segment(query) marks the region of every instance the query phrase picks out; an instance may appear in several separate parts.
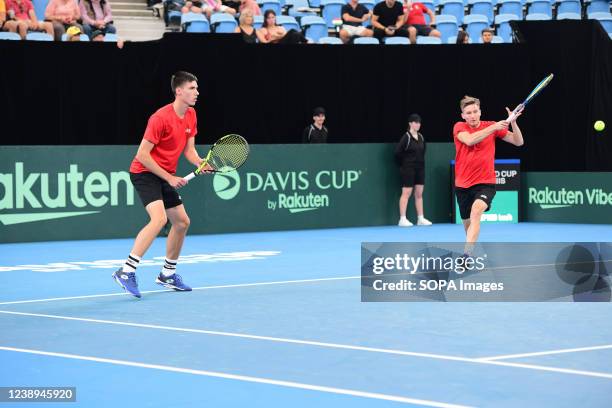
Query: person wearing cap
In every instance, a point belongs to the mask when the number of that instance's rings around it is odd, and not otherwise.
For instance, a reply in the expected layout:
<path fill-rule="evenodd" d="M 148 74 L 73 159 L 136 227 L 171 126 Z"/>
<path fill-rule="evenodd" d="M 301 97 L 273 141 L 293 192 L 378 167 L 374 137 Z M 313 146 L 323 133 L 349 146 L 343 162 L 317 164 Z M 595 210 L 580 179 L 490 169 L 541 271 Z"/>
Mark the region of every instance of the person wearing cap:
<path fill-rule="evenodd" d="M 53 28 L 51 23 L 38 20 L 34 10 L 33 3 L 29 0 L 6 0 L 6 8 L 11 19 L 4 24 L 4 30 L 14 32 L 18 32 L 22 39 L 25 39 L 28 31 L 44 31 L 48 34 L 53 35 Z"/>
<path fill-rule="evenodd" d="M 84 33 L 91 37 L 93 31 L 98 30 L 102 31 L 105 33 L 116 33 L 116 29 L 113 25 L 113 18 L 110 3 L 106 0 L 81 0 L 79 3 L 81 18 L 82 16 L 83 27 Z"/>
<path fill-rule="evenodd" d="M 51 21 L 53 25 L 54 35 L 56 41 L 61 41 L 62 37 L 66 30 L 72 26 L 77 26 L 82 32 L 83 28 L 77 21 L 81 18 L 79 7 L 74 0 L 50 0 L 45 10 L 45 20 Z"/>
<path fill-rule="evenodd" d="M 490 28 L 484 28 L 481 32 L 481 43 L 484 44 L 491 44 L 493 39 L 494 31 Z"/>
<path fill-rule="evenodd" d="M 323 124 L 326 118 L 325 113 L 325 109 L 321 107 L 316 107 L 313 112 L 313 123 L 305 128 L 302 135 L 302 143 L 326 143 L 328 138 L 328 130 Z"/>
<path fill-rule="evenodd" d="M 397 145 L 395 151 L 395 158 L 400 167 L 400 171 L 402 190 L 399 202 L 400 219 L 398 225 L 402 227 L 409 227 L 413 225 L 406 217 L 407 204 L 414 188 L 415 194 L 415 205 L 417 216 L 417 225 L 422 226 L 428 226 L 433 224 L 424 217 L 423 204 L 423 195 L 425 176 L 425 157 L 426 145 L 424 137 L 419 131 L 421 127 L 421 118 L 419 114 L 414 113 L 408 116 L 408 129 L 404 134 Z"/>
<path fill-rule="evenodd" d="M 81 41 L 81 37 L 80 37 L 82 33 L 79 27 L 73 26 L 71 28 L 70 26 L 66 32 L 67 36 L 66 37 L 66 41 L 73 42 L 77 42 Z"/>

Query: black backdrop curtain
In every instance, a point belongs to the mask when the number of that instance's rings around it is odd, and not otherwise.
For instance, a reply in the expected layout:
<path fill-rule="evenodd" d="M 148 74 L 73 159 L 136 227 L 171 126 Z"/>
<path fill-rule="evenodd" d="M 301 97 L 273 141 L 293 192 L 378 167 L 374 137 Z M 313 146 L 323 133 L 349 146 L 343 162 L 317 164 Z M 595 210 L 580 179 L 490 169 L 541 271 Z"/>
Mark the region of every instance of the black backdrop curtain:
<path fill-rule="evenodd" d="M 139 144 L 149 115 L 172 98 L 169 81 L 172 73 L 180 68 L 198 75 L 201 95 L 198 104 L 200 143 L 210 142 L 227 133 L 241 133 L 252 143 L 299 143 L 302 129 L 310 122 L 314 106 L 325 106 L 331 142 L 396 142 L 405 130 L 409 113 L 417 112 L 424 118 L 422 131 L 429 142 L 450 142 L 452 125 L 460 119 L 458 102 L 465 93 L 481 98 L 483 119 L 500 120 L 506 117 L 504 106 L 516 106 L 547 73 L 555 72 L 555 81 L 531 104 L 520 122 L 527 144 L 521 149 L 498 143 L 499 157 L 521 157 L 524 171 L 612 170 L 612 43 L 597 21 L 553 21 L 549 22 L 518 22 L 515 27 L 520 43 L 493 45 L 391 46 L 247 45 L 234 35 L 167 34 L 161 41 L 128 44 L 121 50 L 111 43 L 52 43 L 0 41 L 0 105 L 2 144 Z M 593 131 L 593 121 L 604 120 L 608 128 L 600 133 Z"/>

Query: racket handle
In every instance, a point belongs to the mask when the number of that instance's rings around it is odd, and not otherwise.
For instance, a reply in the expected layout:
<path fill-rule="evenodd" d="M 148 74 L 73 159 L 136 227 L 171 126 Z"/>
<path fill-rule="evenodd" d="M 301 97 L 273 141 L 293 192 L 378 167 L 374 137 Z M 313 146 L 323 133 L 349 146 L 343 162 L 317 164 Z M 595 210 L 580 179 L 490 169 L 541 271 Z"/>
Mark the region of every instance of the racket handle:
<path fill-rule="evenodd" d="M 188 181 L 192 179 L 196 176 L 195 172 L 192 172 L 187 175 L 188 176 L 183 177 L 184 180 Z"/>

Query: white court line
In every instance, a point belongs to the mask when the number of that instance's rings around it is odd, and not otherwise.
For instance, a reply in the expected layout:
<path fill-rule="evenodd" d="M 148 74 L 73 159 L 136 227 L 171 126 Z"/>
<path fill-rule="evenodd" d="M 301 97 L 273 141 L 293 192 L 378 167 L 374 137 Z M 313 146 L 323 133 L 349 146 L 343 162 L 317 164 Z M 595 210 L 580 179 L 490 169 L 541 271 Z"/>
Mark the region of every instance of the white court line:
<path fill-rule="evenodd" d="M 612 349 L 612 344 L 606 345 L 587 347 L 554 350 L 528 353 L 507 355 L 494 356 L 490 357 L 479 358 L 479 360 L 486 361 L 495 361 L 505 359 L 511 359 L 527 357 L 549 355 L 578 352 L 598 350 L 607 349 Z"/>
<path fill-rule="evenodd" d="M 0 310 L 1 314 L 48 318 L 53 319 L 77 321 L 143 328 L 212 335 L 284 343 L 305 345 L 328 348 L 351 350 L 386 354 L 454 361 L 477 364 L 501 366 L 551 372 L 612 379 L 612 374 L 598 372 L 578 370 L 510 362 L 482 360 L 484 359 L 415 352 L 391 349 L 386 349 L 352 345 L 275 337 L 263 336 L 247 334 L 205 330 L 125 322 L 95 319 L 73 317 L 30 313 Z"/>
<path fill-rule="evenodd" d="M 222 285 L 198 287 L 193 288 L 194 291 L 201 290 L 246 287 L 289 284 L 306 283 L 356 279 L 360 279 L 362 276 L 348 276 L 344 277 L 322 278 L 280 281 L 261 282 L 238 284 Z M 116 292 L 118 293 L 78 296 L 52 298 L 28 300 L 0 302 L 0 305 L 25 304 L 29 303 L 46 302 L 80 299 L 95 298 L 118 296 L 131 296 L 124 292 Z M 142 291 L 141 294 L 167 292 L 173 292 L 173 290 L 165 289 L 161 290 Z"/>
<path fill-rule="evenodd" d="M 171 366 L 144 363 L 79 355 L 51 352 L 36 350 L 0 346 L 0 350 L 65 358 L 134 367 L 144 368 L 188 374 L 211 377 L 265 384 L 329 393 L 405 403 L 431 407 L 448 408 L 469 408 L 468 406 L 452 404 L 435 401 L 411 398 L 407 397 L 354 390 L 280 380 L 258 377 L 231 374 L 227 373 L 190 369 Z"/>

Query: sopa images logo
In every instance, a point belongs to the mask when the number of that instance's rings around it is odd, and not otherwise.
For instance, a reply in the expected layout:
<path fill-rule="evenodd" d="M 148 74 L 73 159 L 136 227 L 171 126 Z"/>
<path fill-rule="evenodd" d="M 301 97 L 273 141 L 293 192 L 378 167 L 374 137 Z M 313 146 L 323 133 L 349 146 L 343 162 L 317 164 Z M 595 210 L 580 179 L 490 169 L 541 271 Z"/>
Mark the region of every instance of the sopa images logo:
<path fill-rule="evenodd" d="M 230 200 L 236 197 L 240 190 L 240 176 L 236 170 L 232 170 L 227 172 L 219 172 L 214 174 L 213 181 L 213 188 L 218 197 L 224 200 Z"/>

